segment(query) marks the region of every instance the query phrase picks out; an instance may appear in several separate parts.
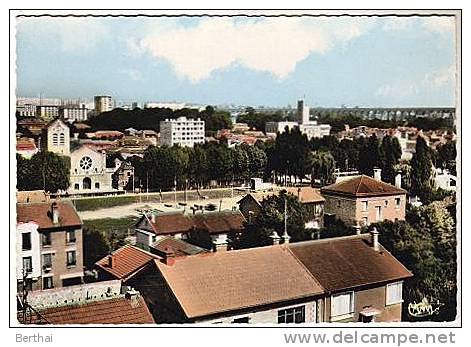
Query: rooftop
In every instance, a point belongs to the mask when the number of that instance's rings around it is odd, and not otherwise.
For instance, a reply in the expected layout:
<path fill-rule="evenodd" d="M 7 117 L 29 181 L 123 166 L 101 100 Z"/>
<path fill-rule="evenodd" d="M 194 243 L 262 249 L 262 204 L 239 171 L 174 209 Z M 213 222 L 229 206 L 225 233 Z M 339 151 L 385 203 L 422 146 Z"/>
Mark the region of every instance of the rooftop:
<path fill-rule="evenodd" d="M 244 228 L 245 217 L 239 212 L 210 212 L 206 213 L 199 213 L 191 215 L 181 213 L 163 214 L 159 214 L 155 216 L 155 222 L 152 222 L 152 218 L 149 216 L 143 216 L 139 221 L 135 227 L 153 232 L 157 235 L 162 235 L 182 233 L 188 232 L 194 230 L 199 230 L 206 231 L 211 234 L 217 234 L 232 231 L 242 231 Z"/>
<path fill-rule="evenodd" d="M 168 237 L 163 237 L 155 242 L 151 247 L 159 254 L 164 256 L 167 249 L 172 249 L 176 257 L 177 256 L 182 256 L 193 255 L 201 253 L 206 253 L 209 251 L 202 248 L 191 244 L 180 239 L 177 239 L 171 236 L 166 236 Z"/>
<path fill-rule="evenodd" d="M 200 317 L 223 312 L 319 295 L 323 293 L 323 289 L 319 284 L 299 262 L 287 248 L 274 246 L 235 251 L 207 253 L 186 257 L 176 258 L 173 265 L 167 265 L 157 260 L 155 262 L 188 318 Z"/>
<path fill-rule="evenodd" d="M 48 323 L 53 324 L 153 324 L 154 320 L 143 298 L 138 293 L 136 298 L 127 298 L 123 296 L 97 301 L 49 308 L 38 310 L 39 314 L 46 319 Z M 37 316 L 33 316 L 30 324 L 37 324 L 41 323 L 41 319 Z"/>
<path fill-rule="evenodd" d="M 408 193 L 404 190 L 393 185 L 377 180 L 365 175 L 359 175 L 328 186 L 321 188 L 321 194 L 327 194 L 347 196 L 356 198 L 360 197 L 379 196 L 395 195 Z"/>
<path fill-rule="evenodd" d="M 116 279 L 126 280 L 131 276 L 151 262 L 156 256 L 137 247 L 130 245 L 125 245 L 112 253 L 112 254 L 105 257 L 94 264 L 102 270 L 108 273 Z M 110 266 L 110 261 L 109 257 L 112 257 L 112 266 Z"/>
<path fill-rule="evenodd" d="M 293 253 L 328 292 L 333 291 L 337 291 L 376 283 L 387 282 L 406 278 L 412 276 L 411 272 L 404 267 L 401 263 L 381 246 L 380 252 L 375 251 L 369 242 L 369 235 L 364 234 L 360 237 L 356 236 L 309 241 L 289 244 L 289 248 Z"/>
<path fill-rule="evenodd" d="M 59 215 L 59 222 L 55 225 L 52 219 L 52 204 L 47 202 L 31 203 L 24 204 L 22 203 L 17 203 L 17 223 L 24 223 L 33 222 L 37 223 L 39 229 L 48 229 L 64 227 L 81 227 L 82 223 L 81 220 L 72 204 L 67 201 L 56 201 Z"/>

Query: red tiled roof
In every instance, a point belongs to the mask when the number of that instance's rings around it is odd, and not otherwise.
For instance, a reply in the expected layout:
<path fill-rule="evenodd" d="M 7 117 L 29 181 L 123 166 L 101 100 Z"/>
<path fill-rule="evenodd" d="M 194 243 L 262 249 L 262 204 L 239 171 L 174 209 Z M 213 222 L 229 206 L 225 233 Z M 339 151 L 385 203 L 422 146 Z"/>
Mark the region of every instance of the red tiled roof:
<path fill-rule="evenodd" d="M 209 251 L 200 247 L 191 244 L 180 239 L 177 239 L 171 236 L 167 236 L 162 238 L 154 243 L 151 247 L 163 256 L 166 250 L 170 248 L 175 252 L 175 256 L 181 256 L 192 255 L 209 252 Z"/>
<path fill-rule="evenodd" d="M 290 193 L 297 197 L 301 203 L 309 203 L 324 202 L 325 200 L 320 193 L 319 190 L 312 187 L 290 187 L 286 189 L 288 193 Z"/>
<path fill-rule="evenodd" d="M 64 227 L 73 227 L 71 226 L 81 227 L 82 223 L 75 209 L 70 202 L 62 201 L 58 201 L 57 206 L 59 214 L 59 224 L 53 224 L 51 212 L 51 203 L 33 203 L 25 204 L 17 203 L 17 223 L 26 223 L 32 221 L 38 224 L 40 229 L 48 229 Z"/>
<path fill-rule="evenodd" d="M 155 216 L 155 223 L 152 223 L 150 217 L 144 217 L 137 223 L 137 227 L 143 229 L 151 231 L 158 235 L 162 235 L 184 233 L 194 230 L 202 230 L 207 231 L 211 234 L 215 234 L 233 231 L 242 231 L 244 228 L 245 217 L 239 212 L 222 212 L 218 213 L 209 213 L 190 215 L 180 213 L 170 214 L 163 214 Z"/>
<path fill-rule="evenodd" d="M 349 237 L 310 241 L 289 244 L 289 248 L 293 253 L 304 265 L 327 291 L 337 291 L 377 283 L 394 281 L 407 278 L 412 276 L 411 272 L 404 267 L 401 263 L 386 250 L 381 247 L 380 252 L 375 251 L 369 243 L 368 234 L 361 237 Z"/>
<path fill-rule="evenodd" d="M 356 176 L 349 179 L 321 188 L 321 193 L 328 195 L 338 195 L 355 197 L 383 196 L 390 195 L 406 194 L 406 191 L 393 185 L 377 180 L 365 175 L 359 175 L 361 176 Z"/>
<path fill-rule="evenodd" d="M 21 143 L 17 143 L 16 146 L 16 150 L 19 151 L 24 151 L 28 150 L 32 151 L 37 149 L 35 144 L 31 142 L 23 142 Z"/>
<path fill-rule="evenodd" d="M 272 246 L 225 252 L 219 252 L 176 258 L 172 265 L 167 265 L 157 260 L 155 262 L 188 318 L 200 317 L 218 313 L 276 303 L 297 299 L 312 297 L 323 293 L 323 289 L 312 276 L 299 262 L 286 247 L 278 246 Z"/>
<path fill-rule="evenodd" d="M 123 296 L 121 297 L 85 303 L 86 304 L 69 305 L 44 309 L 37 311 L 51 324 L 155 324 L 154 320 L 143 298 L 139 295 L 135 300 L 126 298 Z M 30 323 L 35 324 L 40 323 L 39 319 Z"/>
<path fill-rule="evenodd" d="M 125 280 L 134 274 L 148 264 L 157 257 L 141 249 L 131 245 L 127 245 L 118 249 L 112 253 L 112 267 L 109 266 L 109 256 L 106 256 L 94 264 L 104 271 L 105 271 L 117 279 Z"/>

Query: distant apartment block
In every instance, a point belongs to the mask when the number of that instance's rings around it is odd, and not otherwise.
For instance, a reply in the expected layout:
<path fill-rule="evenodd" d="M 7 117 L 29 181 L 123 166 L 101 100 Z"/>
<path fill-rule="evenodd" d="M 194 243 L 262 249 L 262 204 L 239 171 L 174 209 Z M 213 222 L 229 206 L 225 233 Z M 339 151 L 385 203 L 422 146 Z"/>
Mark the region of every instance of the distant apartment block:
<path fill-rule="evenodd" d="M 99 114 L 105 112 L 111 111 L 113 108 L 112 96 L 95 96 L 94 99 L 95 110 L 96 114 Z"/>
<path fill-rule="evenodd" d="M 301 133 L 306 135 L 309 141 L 312 138 L 319 138 L 330 135 L 331 127 L 329 124 L 318 124 L 315 122 L 300 124 L 298 122 L 286 121 L 281 122 L 267 122 L 265 128 L 266 134 L 271 134 L 282 133 L 288 128 L 289 132 L 296 127 L 299 127 Z"/>
<path fill-rule="evenodd" d="M 40 202 L 38 203 L 17 203 L 17 216 L 16 239 L 17 250 L 16 254 L 17 260 L 17 273 L 18 289 L 21 290 L 25 286 L 30 290 L 37 290 L 54 288 L 78 284 L 82 283 L 83 273 L 82 228 L 82 223 L 74 207 L 68 202 Z"/>
<path fill-rule="evenodd" d="M 30 104 L 26 104 L 22 105 L 17 105 L 16 109 L 20 117 L 35 117 L 36 115 L 36 105 Z"/>
<path fill-rule="evenodd" d="M 59 106 L 53 105 L 38 105 L 40 106 L 36 106 L 36 116 L 41 119 L 48 121 L 54 120 L 55 119 L 59 117 Z"/>
<path fill-rule="evenodd" d="M 59 115 L 65 120 L 70 123 L 76 122 L 85 121 L 88 119 L 88 114 L 89 110 L 84 106 L 86 105 L 82 105 L 82 107 L 64 107 L 60 109 Z"/>
<path fill-rule="evenodd" d="M 205 135 L 205 122 L 199 119 L 188 119 L 185 117 L 180 117 L 176 119 L 168 119 L 160 122 L 160 144 L 170 146 L 177 145 L 177 144 L 183 147 L 193 147 L 195 144 L 204 143 Z"/>

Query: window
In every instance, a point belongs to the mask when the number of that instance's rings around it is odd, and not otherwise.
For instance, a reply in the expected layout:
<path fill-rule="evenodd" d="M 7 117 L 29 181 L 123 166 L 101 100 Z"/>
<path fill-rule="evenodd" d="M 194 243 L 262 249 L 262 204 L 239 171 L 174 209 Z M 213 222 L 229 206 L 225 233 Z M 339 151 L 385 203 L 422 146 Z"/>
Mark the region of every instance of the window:
<path fill-rule="evenodd" d="M 362 220 L 362 224 L 363 226 L 367 226 L 368 224 L 368 217 L 363 217 Z"/>
<path fill-rule="evenodd" d="M 74 188 L 75 190 L 79 190 L 80 188 L 78 183 L 77 182 L 74 186 Z"/>
<path fill-rule="evenodd" d="M 55 132 L 52 136 L 53 145 L 57 146 L 58 144 L 58 134 L 56 133 Z"/>
<path fill-rule="evenodd" d="M 23 233 L 22 236 L 22 250 L 26 251 L 27 250 L 31 250 L 31 233 Z"/>
<path fill-rule="evenodd" d="M 66 242 L 69 243 L 74 243 L 76 242 L 75 231 L 73 230 L 68 230 L 70 231 L 66 231 Z"/>
<path fill-rule="evenodd" d="M 362 206 L 362 211 L 367 211 L 368 209 L 368 201 L 363 201 L 361 202 Z"/>
<path fill-rule="evenodd" d="M 100 189 L 100 184 L 101 183 L 97 182 L 95 184 L 95 189 Z"/>
<path fill-rule="evenodd" d="M 45 246 L 50 246 L 51 244 L 51 233 L 49 232 L 44 232 L 41 237 L 42 239 L 42 245 Z"/>
<path fill-rule="evenodd" d="M 65 137 L 64 133 L 60 133 L 59 139 L 59 143 L 60 145 L 64 145 L 65 143 Z"/>
<path fill-rule="evenodd" d="M 331 296 L 331 317 L 334 317 L 338 319 L 347 318 L 353 314 L 354 310 L 354 292 L 344 293 Z"/>
<path fill-rule="evenodd" d="M 304 323 L 305 321 L 305 306 L 301 306 L 297 307 L 281 310 L 278 311 L 278 323 Z"/>
<path fill-rule="evenodd" d="M 76 264 L 76 251 L 68 251 L 67 254 L 67 266 L 75 266 Z"/>
<path fill-rule="evenodd" d="M 52 267 L 52 254 L 50 253 L 46 254 L 43 254 L 43 268 L 44 270 L 53 268 Z"/>
<path fill-rule="evenodd" d="M 250 318 L 248 317 L 240 317 L 242 318 L 237 318 L 232 321 L 232 323 L 236 323 L 234 324 L 241 323 L 245 323 L 245 324 L 249 323 Z"/>
<path fill-rule="evenodd" d="M 338 200 L 337 203 L 337 207 L 340 208 L 341 206 L 341 200 Z"/>
<path fill-rule="evenodd" d="M 43 289 L 49 289 L 53 288 L 53 277 L 51 276 L 47 277 L 43 277 Z"/>
<path fill-rule="evenodd" d="M 401 199 L 399 198 L 395 198 L 395 204 L 396 208 L 400 208 L 401 204 Z"/>
<path fill-rule="evenodd" d="M 385 205 L 387 208 L 389 201 L 388 200 L 385 200 Z"/>
<path fill-rule="evenodd" d="M 386 305 L 390 305 L 400 303 L 403 301 L 402 298 L 402 282 L 395 282 L 397 283 L 392 283 L 387 285 L 386 288 Z"/>
<path fill-rule="evenodd" d="M 92 164 L 92 160 L 89 156 L 86 156 L 82 157 L 79 163 L 80 167 L 84 170 L 89 170 L 91 168 Z"/>
<path fill-rule="evenodd" d="M 32 271 L 32 257 L 30 256 L 28 257 L 23 257 L 23 269 L 25 272 L 26 273 L 31 273 Z"/>

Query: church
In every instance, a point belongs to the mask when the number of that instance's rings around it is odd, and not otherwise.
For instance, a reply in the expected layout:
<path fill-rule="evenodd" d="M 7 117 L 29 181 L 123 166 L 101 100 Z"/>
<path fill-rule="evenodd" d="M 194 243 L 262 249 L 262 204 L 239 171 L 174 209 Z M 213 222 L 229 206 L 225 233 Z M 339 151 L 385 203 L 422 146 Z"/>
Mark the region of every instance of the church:
<path fill-rule="evenodd" d="M 114 171 L 114 168 L 106 168 L 106 155 L 105 151 L 99 151 L 85 145 L 83 145 L 70 154 L 71 163 L 70 174 L 70 180 L 71 184 L 69 190 L 70 194 L 103 193 L 116 191 L 112 187 L 112 175 Z"/>

